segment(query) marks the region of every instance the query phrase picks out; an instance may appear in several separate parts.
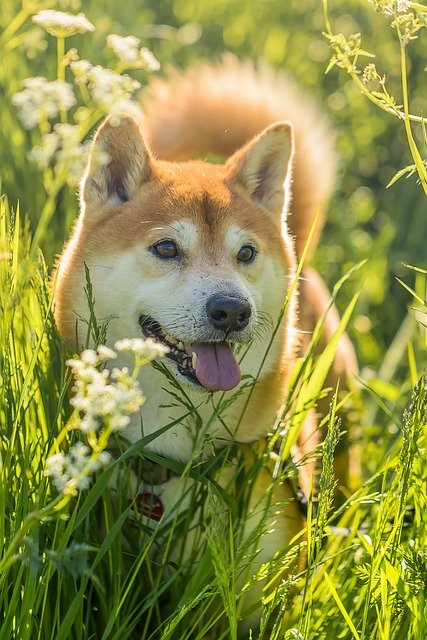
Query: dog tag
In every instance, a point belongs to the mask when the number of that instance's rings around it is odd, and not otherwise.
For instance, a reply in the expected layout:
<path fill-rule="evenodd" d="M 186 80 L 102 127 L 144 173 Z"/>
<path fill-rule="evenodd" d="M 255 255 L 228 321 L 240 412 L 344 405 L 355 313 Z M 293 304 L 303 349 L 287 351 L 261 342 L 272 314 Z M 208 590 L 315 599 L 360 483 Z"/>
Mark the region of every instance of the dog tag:
<path fill-rule="evenodd" d="M 136 502 L 139 513 L 153 520 L 158 521 L 160 520 L 164 512 L 163 504 L 159 497 L 152 493 L 143 491 L 137 495 Z"/>

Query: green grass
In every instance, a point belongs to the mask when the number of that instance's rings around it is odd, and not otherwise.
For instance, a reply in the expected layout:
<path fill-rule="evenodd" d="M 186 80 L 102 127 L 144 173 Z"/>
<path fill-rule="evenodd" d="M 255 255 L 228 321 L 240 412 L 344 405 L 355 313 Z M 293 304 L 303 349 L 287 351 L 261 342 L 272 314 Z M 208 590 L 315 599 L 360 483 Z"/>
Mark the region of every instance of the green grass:
<path fill-rule="evenodd" d="M 427 635 L 427 537 L 425 511 L 427 500 L 427 403 L 425 310 L 427 281 L 425 267 L 399 267 L 398 295 L 388 286 L 395 269 L 385 258 L 391 239 L 370 210 L 375 193 L 383 221 L 392 218 L 392 198 L 382 193 L 390 177 L 374 184 L 370 174 L 368 198 L 362 177 L 351 174 L 330 213 L 335 222 L 315 260 L 329 270 L 329 280 L 343 317 L 340 332 L 348 325 L 362 362 L 361 392 L 353 398 L 350 419 L 359 425 L 363 467 L 362 480 L 339 509 L 333 505 L 333 459 L 341 430 L 339 401 L 334 399 L 325 422 L 326 440 L 320 451 L 323 465 L 317 509 L 309 499 L 307 528 L 295 542 L 254 575 L 249 562 L 270 513 L 249 540 L 242 541 L 248 488 L 275 446 L 283 455 L 270 488 L 295 472 L 285 461 L 309 406 L 321 398 L 326 374 L 336 344 L 334 339 L 322 353 L 299 362 L 293 377 L 294 403 L 287 433 L 279 443 L 273 435 L 248 472 L 246 462 L 254 453 L 230 446 L 205 465 L 181 465 L 146 452 L 147 439 L 128 447 L 117 438 L 115 461 L 92 478 L 91 486 L 74 496 L 58 494 L 45 472 L 48 457 L 84 438 L 75 425 L 69 398 L 68 349 L 59 336 L 52 317 L 51 260 L 66 237 L 76 209 L 74 191 L 52 164 L 40 171 L 25 156 L 40 139 L 40 130 L 24 131 L 11 101 L 23 78 L 43 73 L 54 79 L 58 60 L 51 38 L 47 52 L 32 60 L 24 57 L 22 48 L 28 39 L 30 9 L 5 0 L 0 48 L 5 64 L 0 67 L 0 154 L 4 194 L 0 206 L 0 640 L 136 639 L 147 640 L 227 640 L 236 638 L 238 618 L 245 615 L 241 590 L 267 577 L 260 628 L 243 636 L 267 640 L 292 639 L 424 639 Z M 253 30 L 256 10 L 233 0 L 234 12 L 220 3 L 213 16 L 211 3 L 200 2 L 197 9 L 178 0 L 160 6 L 148 0 L 137 14 L 126 15 L 120 33 L 140 33 L 148 22 L 168 22 L 178 29 L 186 22 L 201 22 L 207 38 L 186 47 L 173 39 L 158 41 L 159 57 L 187 60 L 199 53 L 216 51 L 217 26 L 228 20 L 223 42 L 234 42 L 241 54 L 265 50 L 273 63 L 281 64 L 280 41 L 301 37 L 291 49 L 304 51 L 313 31 L 295 28 L 304 21 L 299 3 L 289 3 L 290 32 L 276 20 L 281 8 L 262 6 L 264 27 Z M 127 489 L 134 467 L 146 458 L 191 479 L 188 490 L 189 508 L 152 531 L 135 510 Z M 425 202 L 416 182 L 399 180 L 392 188 L 406 216 L 410 202 L 415 241 L 404 215 L 396 214 L 392 235 L 410 241 L 402 248 L 394 244 L 394 261 L 420 265 L 419 238 L 425 252 Z M 370 129 L 359 140 L 346 116 L 342 116 L 341 150 L 351 159 L 376 138 Z M 97 62 L 106 56 L 100 37 L 118 25 L 106 16 L 91 42 L 77 35 L 77 45 Z M 204 537 L 192 557 L 179 561 L 181 550 L 203 503 L 210 505 L 202 520 Z M 220 469 L 235 460 L 240 481 L 236 495 L 230 495 L 217 482 Z M 315 70 L 302 56 L 292 61 L 307 85 L 316 85 Z M 379 119 L 367 117 L 366 108 L 356 100 L 356 124 L 376 128 Z M 343 277 L 365 254 L 360 237 L 362 221 L 371 259 Z M 82 126 L 85 136 L 102 113 L 94 108 Z M 94 22 L 103 12 L 100 2 L 88 2 L 88 15 Z M 381 52 L 390 53 L 384 31 L 378 28 L 377 43 Z M 359 7 L 349 22 L 367 26 L 364 12 Z M 422 136 L 414 139 L 406 121 L 408 140 L 422 149 Z M 342 217 L 343 205 L 355 221 L 351 229 Z M 121 17 L 120 2 L 111 2 L 111 16 Z M 404 163 L 396 157 L 386 160 L 395 170 Z M 414 163 L 422 179 L 424 169 L 417 154 Z M 298 554 L 307 556 L 305 567 L 297 566 Z M 245 38 L 238 45 L 238 22 Z M 55 5 L 43 1 L 33 11 Z M 391 64 L 401 65 L 401 50 Z M 110 490 L 113 473 L 118 491 Z M 345 247 L 342 254 L 332 252 L 336 246 Z"/>
<path fill-rule="evenodd" d="M 175 523 L 151 532 L 136 517 L 123 488 L 114 500 L 107 484 L 114 467 L 126 478 L 126 461 L 144 452 L 144 440 L 125 450 L 118 462 L 99 475 L 89 490 L 62 502 L 44 475 L 45 463 L 60 437 L 62 445 L 75 441 L 76 433 L 65 428 L 70 414 L 67 399 L 67 380 L 63 361 L 65 350 L 56 332 L 52 318 L 46 268 L 41 257 L 28 259 L 29 232 L 21 228 L 18 214 L 12 221 L 4 199 L 1 214 L 1 390 L 1 538 L 3 542 L 1 569 L 1 638 L 234 638 L 241 604 L 235 582 L 250 545 L 241 542 L 242 516 L 235 501 L 219 490 L 214 480 L 226 452 L 220 453 L 213 468 L 187 468 L 152 455 L 158 462 L 194 477 L 189 514 L 176 516 Z M 403 417 L 400 411 L 401 397 L 396 410 L 399 437 L 388 451 L 383 447 L 376 456 L 376 470 L 335 514 L 332 509 L 332 457 L 339 433 L 335 404 L 331 408 L 329 432 L 323 448 L 323 464 L 317 518 L 311 508 L 306 540 L 307 566 L 300 573 L 296 568 L 294 550 L 286 549 L 263 570 L 271 576 L 282 576 L 279 585 L 265 591 L 264 617 L 260 638 L 281 638 L 278 622 L 284 613 L 291 630 L 286 637 L 321 638 L 344 637 L 367 638 L 425 638 L 425 608 L 427 572 L 425 509 L 427 474 L 424 462 L 427 419 L 427 382 L 422 377 L 410 400 L 409 393 L 402 402 L 409 405 Z M 195 563 L 190 560 L 177 565 L 174 552 L 188 535 L 192 514 L 205 496 L 217 496 L 215 510 L 206 515 L 206 541 Z M 310 376 L 305 373 L 308 388 L 299 399 L 302 407 L 319 394 L 319 380 L 327 369 L 322 354 Z M 259 471 L 255 465 L 244 484 Z M 262 577 L 247 575 L 248 584 Z M 224 511 L 230 513 L 226 521 L 218 515 Z M 395 408 L 388 402 L 388 413 L 392 416 Z M 290 473 L 285 466 L 280 477 Z"/>

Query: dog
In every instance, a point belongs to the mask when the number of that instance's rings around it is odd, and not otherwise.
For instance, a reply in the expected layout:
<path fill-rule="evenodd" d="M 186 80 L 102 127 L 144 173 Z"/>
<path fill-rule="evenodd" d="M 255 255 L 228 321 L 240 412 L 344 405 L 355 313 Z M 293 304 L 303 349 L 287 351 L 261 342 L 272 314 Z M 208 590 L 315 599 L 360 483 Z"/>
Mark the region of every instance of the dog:
<path fill-rule="evenodd" d="M 89 269 L 98 320 L 108 320 L 108 344 L 123 338 L 152 337 L 170 348 L 162 367 L 143 367 L 139 381 L 148 401 L 123 432 L 130 443 L 159 431 L 146 450 L 186 464 L 191 460 L 208 460 L 231 441 L 242 447 L 266 440 L 283 412 L 293 366 L 315 324 L 330 305 L 330 295 L 317 272 L 306 269 L 301 274 L 298 299 L 297 266 L 303 252 L 309 257 L 316 245 L 323 222 L 323 214 L 335 182 L 337 163 L 331 130 L 316 104 L 287 75 L 227 57 L 218 64 L 202 63 L 186 71 L 171 70 L 165 78 L 152 81 L 143 99 L 144 117 L 140 124 L 128 115 L 107 118 L 95 134 L 91 157 L 80 189 L 81 213 L 58 262 L 55 301 L 55 319 L 63 337 L 78 349 L 86 340 L 86 327 L 75 319 L 87 317 L 85 265 Z M 293 485 L 285 480 L 267 500 L 270 471 L 264 468 L 251 490 L 248 513 L 265 512 L 267 504 L 282 505 L 274 527 L 266 527 L 257 543 L 260 550 L 254 561 L 254 570 L 288 545 L 305 525 Z M 353 349 L 345 334 L 340 340 L 327 385 L 335 388 L 337 379 L 349 380 L 357 368 Z M 182 478 L 176 477 L 160 482 L 156 490 L 161 497 L 163 518 L 182 493 Z M 175 383 L 182 387 L 197 417 L 183 416 L 183 407 L 171 401 L 170 391 Z M 322 340 L 326 344 L 340 322 L 334 307 L 327 316 Z M 301 441 L 301 456 L 312 452 L 318 440 L 311 424 Z M 309 490 L 311 467 L 300 467 L 300 485 Z M 220 482 L 228 491 L 234 480 L 231 466 L 223 472 Z M 249 609 L 260 597 L 260 585 L 245 595 Z M 259 519 L 249 516 L 244 534 L 249 537 Z M 341 474 L 344 485 L 347 480 L 348 454 L 345 448 Z M 255 622 L 256 614 L 243 619 L 242 629 Z M 215 418 L 219 397 L 224 408 L 220 419 Z M 123 354 L 119 364 L 127 364 Z"/>

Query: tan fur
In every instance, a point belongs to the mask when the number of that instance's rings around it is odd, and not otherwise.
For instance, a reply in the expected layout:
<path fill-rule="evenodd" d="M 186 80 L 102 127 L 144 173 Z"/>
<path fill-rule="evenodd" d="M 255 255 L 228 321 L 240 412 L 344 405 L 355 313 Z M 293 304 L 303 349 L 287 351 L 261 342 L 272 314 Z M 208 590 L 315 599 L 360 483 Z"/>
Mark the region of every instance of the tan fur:
<path fill-rule="evenodd" d="M 288 296 L 295 279 L 296 254 L 301 254 L 316 212 L 323 209 L 333 185 L 336 163 L 329 130 L 313 103 L 287 76 L 228 59 L 217 65 L 201 65 L 186 72 L 172 71 L 166 79 L 152 82 L 144 103 L 146 116 L 141 130 L 129 116 L 106 121 L 95 135 L 94 150 L 108 154 L 108 161 L 91 160 L 82 184 L 80 217 L 58 263 L 55 317 L 63 337 L 80 347 L 86 336 L 86 327 L 75 318 L 87 316 L 84 264 L 89 267 L 99 321 L 110 318 L 108 335 L 110 344 L 123 337 L 140 337 L 139 314 L 149 315 L 184 343 L 218 341 L 219 337 L 210 338 L 205 316 L 206 295 L 225 291 L 248 299 L 252 312 L 249 324 L 235 339 L 251 346 L 241 365 L 242 374 L 257 376 L 270 337 L 254 341 L 260 312 L 269 317 L 272 330 L 279 318 L 286 295 L 290 300 L 242 419 L 247 394 L 241 394 L 228 407 L 221 422 L 209 420 L 215 408 L 215 397 L 189 386 L 188 394 L 207 428 L 203 432 L 191 416 L 179 423 L 183 408 L 167 406 L 169 397 L 163 390 L 167 384 L 161 372 L 145 367 L 139 378 L 148 400 L 142 411 L 144 434 L 150 434 L 176 418 L 177 425 L 151 442 L 150 450 L 187 462 L 204 436 L 218 448 L 231 439 L 244 444 L 265 438 L 272 428 L 286 398 L 289 377 L 297 352 L 297 290 Z M 276 531 L 264 536 L 258 562 L 267 560 L 303 526 L 303 517 L 295 506 L 293 491 L 286 485 L 273 495 L 273 504 L 290 503 L 278 520 Z M 302 326 L 310 332 L 328 304 L 329 295 L 317 273 L 307 271 L 307 282 L 301 288 Z M 356 365 L 350 343 L 345 337 L 340 344 L 331 380 L 349 375 Z M 165 238 L 173 238 L 183 250 L 179 263 L 153 258 L 152 245 Z M 235 260 L 238 247 L 250 241 L 259 253 L 252 265 L 243 266 Z M 252 490 L 253 506 L 264 509 L 267 476 L 264 472 Z M 141 422 L 137 416 L 123 434 L 133 442 L 141 437 Z M 180 493 L 180 478 L 163 488 L 171 505 Z M 209 154 L 231 157 L 223 164 L 212 164 L 192 158 Z M 331 336 L 339 321 L 333 308 L 326 326 L 325 341 Z M 178 375 L 175 363 L 164 360 L 172 375 Z M 259 600 L 259 589 L 248 594 L 248 602 Z M 304 468 L 301 477 L 306 488 L 311 484 Z M 201 456 L 212 455 L 212 450 L 202 447 Z M 128 364 L 124 355 L 116 364 Z M 247 532 L 256 524 L 252 517 Z M 320 224 L 314 235 L 315 242 L 320 231 Z"/>
<path fill-rule="evenodd" d="M 319 209 L 323 214 L 335 182 L 337 159 L 333 144 L 334 136 L 316 102 L 296 84 L 290 76 L 283 72 L 275 72 L 263 64 L 257 68 L 249 61 L 243 63 L 228 55 L 219 64 L 201 63 L 186 71 L 171 70 L 166 80 L 157 79 L 151 82 L 143 102 L 146 117 L 143 124 L 145 134 L 151 147 L 158 157 L 170 160 L 186 160 L 193 157 L 217 156 L 228 157 L 255 135 L 273 122 L 283 120 L 291 122 L 295 140 L 294 170 L 289 225 L 299 256 L 303 249 L 314 218 Z M 314 234 L 313 249 L 321 232 L 323 215 Z"/>

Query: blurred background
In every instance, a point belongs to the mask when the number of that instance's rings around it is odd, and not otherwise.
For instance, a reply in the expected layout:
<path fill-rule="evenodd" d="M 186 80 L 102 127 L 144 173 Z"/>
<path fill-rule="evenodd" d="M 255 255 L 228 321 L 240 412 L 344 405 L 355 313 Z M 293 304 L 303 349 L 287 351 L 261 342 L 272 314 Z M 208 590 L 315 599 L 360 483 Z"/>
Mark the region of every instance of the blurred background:
<path fill-rule="evenodd" d="M 336 191 L 328 210 L 328 220 L 314 262 L 330 287 L 349 269 L 363 259 L 368 258 L 367 265 L 353 276 L 340 295 L 338 306 L 344 308 L 355 291 L 361 290 L 361 298 L 349 331 L 357 349 L 364 378 L 368 379 L 380 370 L 387 350 L 394 344 L 393 367 L 385 377 L 394 380 L 393 392 L 396 396 L 396 383 L 406 378 L 407 365 L 396 365 L 406 348 L 405 333 L 411 334 L 413 325 L 405 319 L 412 299 L 396 278 L 414 286 L 414 272 L 403 265 L 427 266 L 427 214 L 425 197 L 414 176 L 401 179 L 388 190 L 387 185 L 396 172 L 411 163 L 403 126 L 397 119 L 381 111 L 362 96 L 344 71 L 335 67 L 325 76 L 331 52 L 322 32 L 324 28 L 323 4 L 318 0 L 251 0 L 161 0 L 141 0 L 136 3 L 124 3 L 119 0 L 88 0 L 83 2 L 32 3 L 34 13 L 40 8 L 55 8 L 74 12 L 81 9 L 96 26 L 96 32 L 70 38 L 67 46 L 77 46 L 82 57 L 107 66 L 113 55 L 106 45 L 106 36 L 111 33 L 136 36 L 153 51 L 164 69 L 171 65 L 185 66 L 199 58 L 216 59 L 228 50 L 239 57 L 267 61 L 273 68 L 289 70 L 309 93 L 316 95 L 336 130 L 341 165 Z M 17 45 L 23 55 L 3 58 L 0 75 L 3 97 L 0 127 L 1 186 L 13 205 L 18 202 L 34 226 L 43 203 L 43 190 L 36 165 L 21 160 L 31 146 L 30 134 L 20 126 L 15 109 L 10 104 L 10 96 L 21 89 L 22 78 L 37 75 L 55 78 L 55 43 L 28 20 L 30 34 Z M 363 48 L 376 54 L 375 62 L 380 74 L 386 74 L 389 91 L 401 102 L 399 43 L 387 17 L 376 13 L 368 2 L 337 0 L 330 7 L 333 30 L 347 35 L 361 32 Z M 57 210 L 41 246 L 50 265 L 61 248 L 77 211 L 76 197 L 72 189 L 64 187 L 59 196 Z M 412 113 L 426 112 L 425 43 L 421 37 L 410 44 L 409 79 Z M 7 1 L 2 4 L 2 25 L 5 29 L 14 19 L 21 3 Z M 149 78 L 142 70 L 133 74 L 144 86 Z"/>

